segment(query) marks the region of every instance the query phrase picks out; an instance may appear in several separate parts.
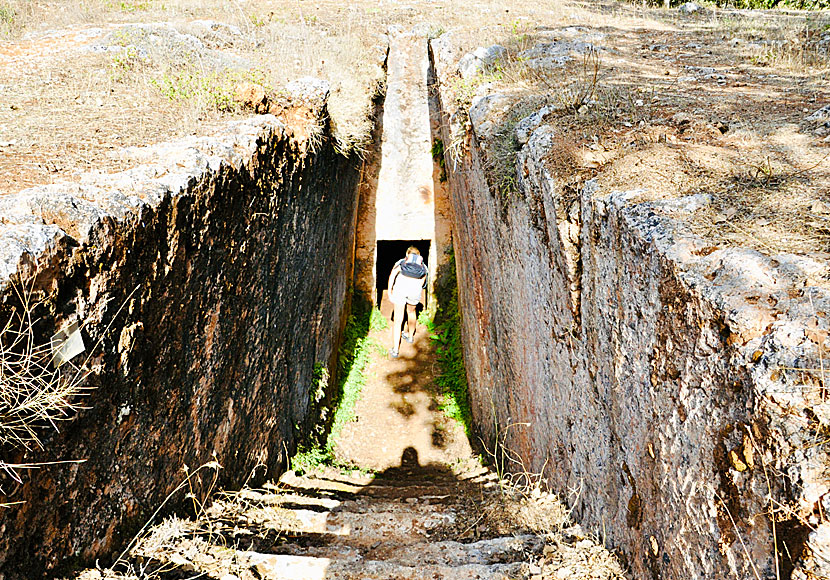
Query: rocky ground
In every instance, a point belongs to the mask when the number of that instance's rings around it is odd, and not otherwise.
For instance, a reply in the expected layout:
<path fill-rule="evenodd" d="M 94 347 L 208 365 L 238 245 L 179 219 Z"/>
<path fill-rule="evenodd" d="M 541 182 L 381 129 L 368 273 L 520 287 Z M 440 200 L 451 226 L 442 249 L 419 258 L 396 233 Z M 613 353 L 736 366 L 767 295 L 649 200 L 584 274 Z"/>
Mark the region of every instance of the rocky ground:
<path fill-rule="evenodd" d="M 370 98 L 381 84 L 387 27 L 415 28 L 432 37 L 450 31 L 461 54 L 496 44 L 504 47 L 493 67 L 469 67 L 457 89 L 463 100 L 496 94 L 510 97 L 499 105 L 506 117 L 494 130 L 502 134 L 501 166 L 493 169 L 510 189 L 509 163 L 521 143 L 512 130 L 522 118 L 545 107 L 544 120 L 557 126 L 550 166 L 575 188 L 586 179 L 597 176 L 606 191 L 656 182 L 648 196 L 705 194 L 709 209 L 699 213 L 698 231 L 716 244 L 749 245 L 763 252 L 827 252 L 827 176 L 827 50 L 830 40 L 824 14 L 723 10 L 703 6 L 665 11 L 612 2 L 572 3 L 452 3 L 413 2 L 404 6 L 320 1 L 306 7 L 282 1 L 225 3 L 182 0 L 169 4 L 154 1 L 22 2 L 7 0 L 6 39 L 0 50 L 0 157 L 1 195 L 39 184 L 76 179 L 83 171 L 116 171 L 133 165 L 122 149 L 206 131 L 224 119 L 250 113 L 235 95 L 240 83 L 255 82 L 275 97 L 289 81 L 310 75 L 326 79 L 331 89 L 329 105 L 343 148 L 368 146 Z"/>
<path fill-rule="evenodd" d="M 514 155 L 538 126 L 549 126 L 549 168 L 567 190 L 577 191 L 584 182 L 595 177 L 603 192 L 642 190 L 635 202 L 700 194 L 706 210 L 695 213 L 694 231 L 718 246 L 749 246 L 767 254 L 785 252 L 826 256 L 829 207 L 827 203 L 828 164 L 827 54 L 830 38 L 821 15 L 725 12 L 699 7 L 697 11 L 652 13 L 652 22 L 632 22 L 609 15 L 574 26 L 532 26 L 501 46 L 481 49 L 485 59 L 463 61 L 465 82 L 457 88 L 459 99 L 472 105 L 471 117 L 489 120 L 481 138 L 493 141 L 491 172 L 506 196 L 514 190 Z"/>

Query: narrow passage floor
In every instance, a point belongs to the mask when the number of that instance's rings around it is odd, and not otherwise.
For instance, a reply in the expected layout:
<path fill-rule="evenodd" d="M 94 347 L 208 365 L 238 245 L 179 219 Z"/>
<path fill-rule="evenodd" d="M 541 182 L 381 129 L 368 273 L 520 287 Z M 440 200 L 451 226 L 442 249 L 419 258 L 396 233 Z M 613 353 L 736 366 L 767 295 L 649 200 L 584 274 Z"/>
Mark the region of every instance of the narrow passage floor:
<path fill-rule="evenodd" d="M 337 439 L 335 448 L 339 458 L 364 468 L 380 471 L 399 465 L 405 450 L 417 456 L 420 465 L 435 464 L 452 468 L 460 473 L 482 467 L 474 455 L 462 425 L 448 418 L 441 410 L 434 383 L 437 371 L 435 347 L 426 327 L 418 323 L 412 345 L 401 339 L 399 357 L 393 360 L 385 353 L 391 346 L 391 328 L 370 331 L 369 338 L 380 346 L 372 352 L 371 362 L 366 370 L 366 384 L 355 410 L 356 420 L 348 424 Z M 392 306 L 384 293 L 380 311 L 388 322 L 391 316 Z"/>

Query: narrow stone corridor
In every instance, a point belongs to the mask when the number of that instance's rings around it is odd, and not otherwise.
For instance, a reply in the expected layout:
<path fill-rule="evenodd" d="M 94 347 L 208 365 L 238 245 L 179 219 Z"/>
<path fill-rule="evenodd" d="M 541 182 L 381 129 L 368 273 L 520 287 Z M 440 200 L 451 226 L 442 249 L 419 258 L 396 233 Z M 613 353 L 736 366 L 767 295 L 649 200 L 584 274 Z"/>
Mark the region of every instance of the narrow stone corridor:
<path fill-rule="evenodd" d="M 731 0 L 700 2 L 377 2 L 7 0 L 0 2 L 0 85 L 5 105 L 0 113 L 0 428 L 0 580 L 68 579 L 479 578 L 641 578 L 813 580 L 830 577 L 830 414 L 827 355 L 830 350 L 830 12 L 795 10 L 828 0 L 751 0 L 788 9 L 737 9 Z M 430 271 L 425 285 L 406 280 L 408 302 L 422 289 L 430 329 L 419 327 L 414 344 L 390 345 L 384 293 L 396 264 L 413 245 Z"/>
<path fill-rule="evenodd" d="M 297 463 L 275 483 L 216 496 L 211 506 L 194 501 L 195 519 L 171 518 L 140 535 L 126 558 L 118 561 L 114 578 L 215 578 L 219 580 L 516 579 L 623 578 L 622 567 L 605 548 L 571 521 L 565 504 L 547 491 L 540 474 L 508 474 L 505 459 L 510 452 L 473 448 L 461 423 L 442 411 L 444 401 L 436 386 L 438 348 L 426 325 L 418 323 L 413 343 L 401 342 L 399 358 L 389 358 L 391 305 L 386 284 L 394 249 L 419 244 L 430 269 L 426 303 L 435 307 L 435 286 L 451 256 L 445 185 L 434 181 L 436 168 L 430 150 L 433 137 L 427 91 L 429 62 L 426 39 L 410 33 L 390 36 L 389 85 L 383 110 L 381 150 L 376 188 L 362 189 L 358 221 L 355 290 L 373 298 L 387 324 L 372 324 L 360 344 L 368 347 L 368 364 L 359 371 L 365 379 L 349 420 L 329 434 L 326 448 L 310 452 L 328 454 L 324 460 Z M 496 458 L 497 470 L 482 465 L 487 457 Z M 84 580 L 102 577 L 91 570 Z"/>

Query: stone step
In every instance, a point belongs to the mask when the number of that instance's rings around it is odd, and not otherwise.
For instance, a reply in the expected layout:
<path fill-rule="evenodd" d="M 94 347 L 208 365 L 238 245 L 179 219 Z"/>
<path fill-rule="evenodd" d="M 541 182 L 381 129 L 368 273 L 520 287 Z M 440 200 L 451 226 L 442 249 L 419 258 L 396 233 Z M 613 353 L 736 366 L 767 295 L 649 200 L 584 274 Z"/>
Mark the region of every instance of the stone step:
<path fill-rule="evenodd" d="M 269 555 L 248 552 L 239 554 L 239 561 L 246 561 L 262 580 L 434 580 L 438 578 L 449 580 L 515 580 L 521 578 L 529 578 L 526 564 L 520 563 L 494 564 L 489 565 L 469 564 L 456 566 L 428 565 L 406 566 L 387 561 L 365 560 L 361 558 L 343 559 L 318 558 L 305 556 Z"/>
<path fill-rule="evenodd" d="M 467 544 L 455 541 L 444 541 L 408 546 L 395 546 L 369 554 L 371 559 L 389 561 L 405 566 L 419 566 L 423 563 L 456 567 L 471 564 L 490 565 L 494 564 L 524 562 L 532 555 L 540 554 L 544 547 L 544 540 L 538 536 L 524 535 L 512 537 L 503 537 L 485 540 Z"/>
<path fill-rule="evenodd" d="M 266 489 L 270 489 L 278 491 L 287 487 L 294 489 L 305 489 L 319 491 L 333 491 L 356 494 L 362 489 L 372 483 L 373 479 L 371 476 L 348 476 L 344 475 L 340 476 L 330 475 L 325 476 L 305 475 L 298 475 L 293 471 L 286 471 L 279 479 L 277 484 L 266 484 Z"/>
<path fill-rule="evenodd" d="M 527 578 L 534 567 L 529 561 L 543 550 L 543 540 L 530 536 L 498 538 L 467 544 L 449 541 L 431 543 L 425 542 L 409 545 L 387 544 L 371 548 L 364 553 L 352 546 L 334 545 L 307 549 L 306 553 L 276 554 L 235 550 L 196 538 L 178 538 L 140 553 L 140 561 L 150 570 L 176 570 L 180 573 L 195 577 L 221 578 L 231 574 L 238 578 L 268 580 L 358 579 L 363 580 L 397 579 L 401 580 L 468 579 L 490 580 Z"/>
<path fill-rule="evenodd" d="M 313 503 L 313 499 L 326 500 L 333 500 L 342 502 L 352 500 L 357 500 L 362 498 L 395 501 L 401 501 L 411 498 L 425 498 L 429 500 L 445 499 L 449 497 L 457 497 L 461 493 L 456 485 L 410 485 L 394 488 L 385 486 L 381 487 L 366 487 L 356 493 L 327 489 L 316 489 L 309 487 L 284 487 L 281 494 L 265 494 L 276 496 L 300 496 L 305 497 L 307 503 Z"/>
<path fill-rule="evenodd" d="M 538 563 L 544 549 L 544 539 L 533 534 L 490 538 L 467 544 L 456 541 L 461 527 L 467 528 L 471 497 L 482 499 L 482 492 L 498 484 L 488 470 L 468 474 L 465 480 L 440 474 L 435 478 L 427 469 L 415 474 L 389 470 L 380 478 L 331 474 L 321 477 L 287 474 L 278 482 L 257 490 L 247 489 L 220 497 L 206 512 L 208 528 L 193 523 L 191 528 L 165 530 L 163 526 L 133 553 L 142 566 L 210 577 L 249 580 L 285 580 L 325 578 L 331 580 L 467 580 L 527 579 L 540 571 Z"/>
<path fill-rule="evenodd" d="M 432 479 L 421 476 L 406 478 L 383 478 L 356 480 L 352 478 L 342 478 L 298 476 L 292 472 L 285 473 L 280 479 L 279 485 L 270 491 L 318 497 L 345 499 L 356 496 L 366 496 L 384 498 L 407 498 L 427 496 L 459 496 L 461 489 L 478 488 L 495 491 L 498 486 L 498 478 L 488 471 L 460 479 L 443 476 Z"/>
<path fill-rule="evenodd" d="M 381 504 L 349 502 L 336 510 L 330 511 L 317 511 L 306 509 L 280 509 L 278 513 L 268 509 L 251 511 L 237 521 L 241 525 L 251 525 L 282 532 L 287 537 L 297 537 L 308 535 L 328 537 L 328 542 L 345 543 L 356 546 L 367 546 L 379 541 L 411 543 L 428 537 L 441 526 L 452 525 L 456 519 L 454 511 L 427 504 L 387 503 Z"/>
<path fill-rule="evenodd" d="M 481 480 L 497 480 L 497 476 L 490 468 L 481 466 L 473 469 L 468 469 L 460 473 L 455 473 L 446 468 L 429 466 L 409 468 L 401 467 L 388 470 L 382 473 L 372 474 L 353 473 L 349 474 L 328 468 L 306 474 L 300 475 L 293 471 L 288 471 L 280 477 L 280 481 L 298 481 L 315 482 L 326 481 L 359 487 L 378 484 L 395 486 L 404 485 L 408 482 L 437 482 L 441 481 L 454 482 L 465 482 Z"/>
<path fill-rule="evenodd" d="M 315 494 L 305 494 L 289 492 L 271 492 L 248 489 L 243 489 L 228 500 L 216 500 L 217 509 L 234 502 L 243 502 L 247 505 L 276 506 L 287 508 L 304 508 L 319 511 L 329 511 L 342 505 L 343 501 L 331 497 L 319 496 Z"/>
<path fill-rule="evenodd" d="M 312 548 L 352 546 L 363 554 L 378 546 L 403 546 L 421 543 L 432 538 L 456 537 L 454 526 L 457 521 L 458 497 L 452 494 L 394 497 L 353 496 L 349 499 L 324 498 L 293 493 L 281 494 L 262 491 L 244 490 L 238 496 L 216 501 L 206 512 L 207 517 L 223 524 L 220 533 L 229 544 L 243 542 L 253 550 L 271 552 L 284 552 L 289 545 L 296 549 L 288 552 L 302 555 Z"/>
<path fill-rule="evenodd" d="M 238 523 L 260 523 L 270 519 L 306 520 L 310 517 L 306 512 L 314 512 L 331 516 L 343 513 L 397 513 L 408 512 L 430 514 L 440 510 L 451 511 L 458 500 L 451 494 L 430 495 L 426 494 L 388 497 L 356 496 L 346 499 L 337 499 L 304 495 L 294 493 L 276 494 L 261 493 L 246 490 L 237 497 L 230 500 L 217 500 L 205 511 L 208 516 L 218 519 L 236 518 Z"/>
<path fill-rule="evenodd" d="M 361 550 L 351 545 L 346 546 L 339 543 L 321 546 L 300 547 L 296 544 L 287 545 L 285 555 L 302 556 L 334 560 L 362 558 L 368 561 L 384 561 L 403 566 L 416 567 L 424 564 L 455 567 L 472 564 L 485 565 L 526 561 L 529 557 L 541 554 L 544 547 L 544 539 L 533 535 L 523 535 L 495 538 L 466 544 L 455 541 L 421 542 L 416 544 L 402 545 L 396 542 L 377 542 Z"/>

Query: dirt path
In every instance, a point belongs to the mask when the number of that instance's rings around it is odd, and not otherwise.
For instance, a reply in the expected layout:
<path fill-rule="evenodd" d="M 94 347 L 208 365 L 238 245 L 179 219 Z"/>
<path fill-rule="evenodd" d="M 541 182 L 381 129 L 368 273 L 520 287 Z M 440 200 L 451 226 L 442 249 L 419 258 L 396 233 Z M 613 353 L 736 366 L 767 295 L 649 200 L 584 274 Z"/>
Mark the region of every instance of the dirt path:
<path fill-rule="evenodd" d="M 477 464 L 462 425 L 444 416 L 435 394 L 434 379 L 437 371 L 434 346 L 429 338 L 427 328 L 419 324 L 416 329 L 415 341 L 412 345 L 402 340 L 399 359 L 391 359 L 385 352 L 373 351 L 366 371 L 367 383 L 355 410 L 357 420 L 346 425 L 337 441 L 335 448 L 339 458 L 363 467 L 379 471 L 400 465 L 404 451 L 408 448 L 415 449 L 420 465 L 440 464 L 462 471 Z M 371 331 L 370 336 L 389 349 L 391 328 L 381 331 Z M 391 305 L 384 295 L 380 310 L 389 321 Z"/>

